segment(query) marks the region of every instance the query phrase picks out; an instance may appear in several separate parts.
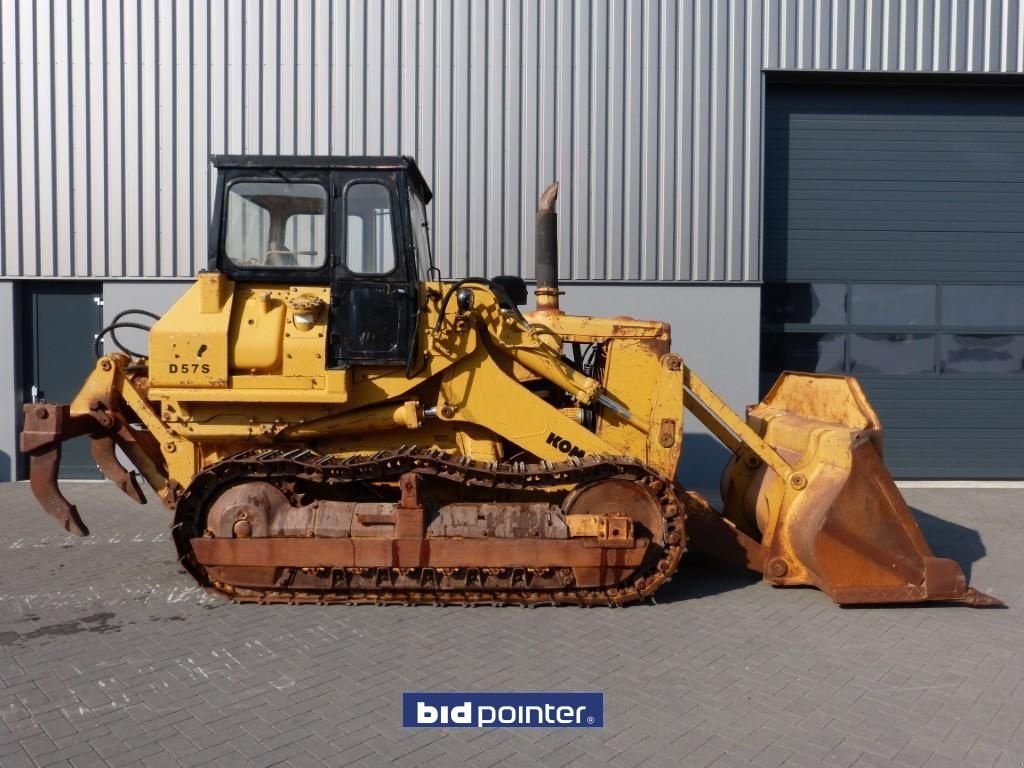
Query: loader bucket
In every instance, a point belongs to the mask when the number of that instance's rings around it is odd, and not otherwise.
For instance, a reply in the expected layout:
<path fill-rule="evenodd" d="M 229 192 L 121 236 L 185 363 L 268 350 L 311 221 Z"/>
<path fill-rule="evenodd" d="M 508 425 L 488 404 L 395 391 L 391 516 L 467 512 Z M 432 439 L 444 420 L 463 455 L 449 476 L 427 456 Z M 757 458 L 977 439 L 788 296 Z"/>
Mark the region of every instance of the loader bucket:
<path fill-rule="evenodd" d="M 996 599 L 968 587 L 960 566 L 952 560 L 934 556 L 902 495 L 882 462 L 882 429 L 858 382 L 850 377 L 784 373 L 761 403 L 748 410 L 747 423 L 792 469 L 785 478 L 747 447 L 740 449 L 725 470 L 722 485 L 726 519 L 738 529 L 738 536 L 759 540 L 764 553 L 760 561 L 765 579 L 774 585 L 810 585 L 819 588 L 839 604 L 897 603 L 932 601 L 953 601 L 973 605 L 1001 605 Z"/>

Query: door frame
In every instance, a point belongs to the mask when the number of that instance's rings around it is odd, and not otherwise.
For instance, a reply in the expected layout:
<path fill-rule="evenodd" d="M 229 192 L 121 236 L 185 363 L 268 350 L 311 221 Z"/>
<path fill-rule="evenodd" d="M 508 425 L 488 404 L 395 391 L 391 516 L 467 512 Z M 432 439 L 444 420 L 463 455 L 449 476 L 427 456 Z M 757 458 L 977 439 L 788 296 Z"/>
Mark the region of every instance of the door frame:
<path fill-rule="evenodd" d="M 97 309 L 99 324 L 98 330 L 102 330 L 103 318 L 102 311 L 103 282 L 96 280 L 47 280 L 18 280 L 15 294 L 14 321 L 15 325 L 15 373 L 16 389 L 14 401 L 17 429 L 20 436 L 23 421 L 21 410 L 23 404 L 32 402 L 32 389 L 38 368 L 37 346 L 35 342 L 34 297 L 40 293 L 60 293 L 100 296 L 100 303 Z M 21 480 L 28 478 L 28 457 L 18 451 L 12 467 L 12 477 Z"/>

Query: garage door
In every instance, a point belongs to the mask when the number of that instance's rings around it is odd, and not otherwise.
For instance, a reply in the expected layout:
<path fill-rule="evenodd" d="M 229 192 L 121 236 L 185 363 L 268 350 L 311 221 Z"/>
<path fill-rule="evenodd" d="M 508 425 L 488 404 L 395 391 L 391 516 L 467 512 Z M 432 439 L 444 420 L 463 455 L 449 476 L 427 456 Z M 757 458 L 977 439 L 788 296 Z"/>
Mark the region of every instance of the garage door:
<path fill-rule="evenodd" d="M 886 461 L 898 478 L 1024 478 L 1024 89 L 1011 86 L 950 85 L 817 85 L 776 83 L 768 86 L 765 145 L 764 258 L 761 367 L 763 391 L 782 369 L 850 373 L 862 382 L 886 429 Z"/>

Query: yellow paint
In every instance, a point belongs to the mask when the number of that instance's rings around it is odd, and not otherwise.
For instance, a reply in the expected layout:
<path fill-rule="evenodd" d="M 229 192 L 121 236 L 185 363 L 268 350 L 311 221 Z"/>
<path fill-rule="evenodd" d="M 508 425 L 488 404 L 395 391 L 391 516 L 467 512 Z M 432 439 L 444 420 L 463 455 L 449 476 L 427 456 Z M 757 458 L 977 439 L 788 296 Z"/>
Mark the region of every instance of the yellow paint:
<path fill-rule="evenodd" d="M 325 358 L 326 352 L 325 342 L 327 331 L 330 300 L 330 291 L 328 286 L 291 287 L 285 302 L 287 310 L 284 326 L 282 373 L 286 376 L 309 377 L 310 371 L 327 375 Z M 343 382 L 346 376 L 335 376 Z M 339 374 L 343 371 L 331 371 L 330 374 Z M 343 387 L 337 393 L 343 394 Z"/>
<path fill-rule="evenodd" d="M 663 322 L 583 317 L 547 312 L 533 313 L 528 323 L 500 305 L 485 286 L 473 286 L 473 306 L 461 311 L 451 299 L 439 319 L 440 299 L 449 286 L 437 283 L 420 285 L 421 306 L 416 358 L 407 377 L 405 367 L 356 366 L 335 370 L 327 369 L 330 293 L 329 286 L 235 285 L 218 273 L 202 273 L 194 285 L 153 329 L 148 383 L 126 374 L 127 358 L 109 356 L 110 370 L 99 365 L 73 405 L 76 412 L 88 412 L 96 392 L 114 393 L 156 437 L 162 453 L 153 459 L 166 470 L 171 487 L 186 487 L 197 469 L 252 445 L 309 446 L 319 451 L 343 455 L 411 444 L 442 449 L 485 461 L 520 458 L 554 460 L 587 455 L 625 455 L 639 457 L 665 476 L 673 476 L 683 445 L 683 382 L 694 410 L 735 445 L 748 447 L 774 466 L 789 468 L 785 461 L 687 369 L 678 356 L 670 354 L 670 330 Z M 601 382 L 576 371 L 561 355 L 569 342 L 602 344 L 606 351 Z M 557 399 L 550 404 L 527 387 L 541 387 Z M 595 413 L 593 431 L 582 424 L 590 410 Z M 616 402 L 621 413 L 601 403 L 606 398 Z"/>
<path fill-rule="evenodd" d="M 423 416 L 422 409 L 418 401 L 407 401 L 399 404 L 387 403 L 381 405 L 293 423 L 283 429 L 276 435 L 277 439 L 284 441 L 302 441 L 317 440 L 329 435 L 352 434 L 390 430 L 400 427 L 409 430 L 418 430 L 423 425 Z"/>
<path fill-rule="evenodd" d="M 541 458 L 552 460 L 563 460 L 574 449 L 589 453 L 610 455 L 614 448 L 546 402 L 537 397 L 526 396 L 521 384 L 502 371 L 486 349 L 482 349 L 458 366 L 454 366 L 442 376 L 439 406 L 452 408 L 452 415 L 440 418 L 483 426 Z"/>
<path fill-rule="evenodd" d="M 684 418 L 681 358 L 675 354 L 665 354 L 659 361 L 660 367 L 652 389 L 648 431 L 645 438 L 646 462 L 667 477 L 673 477 L 684 447 Z"/>
<path fill-rule="evenodd" d="M 614 411 L 606 408 L 602 409 L 596 433 L 606 441 L 619 447 L 624 454 L 643 458 L 647 457 L 648 434 L 651 410 L 662 370 L 661 359 L 668 350 L 668 343 L 659 338 L 613 338 L 607 345 L 605 381 L 605 389 L 609 395 L 628 409 L 644 428 L 632 424 Z M 670 469 L 666 474 L 674 474 L 674 463 Z"/>
<path fill-rule="evenodd" d="M 502 310 L 489 290 L 475 285 L 473 307 L 463 314 L 451 300 L 439 322 L 440 297 L 449 287 L 438 283 L 421 285 L 422 304 L 417 345 L 420 356 L 408 378 L 403 367 L 360 366 L 339 370 L 326 369 L 330 293 L 328 286 L 235 285 L 216 273 L 203 273 L 189 292 L 158 323 L 152 339 L 151 378 L 144 397 L 123 374 L 117 380 L 125 399 L 165 447 L 176 446 L 162 456 L 171 481 L 185 487 L 197 467 L 226 456 L 232 447 L 305 444 L 340 453 L 408 444 L 439 447 L 486 461 L 529 455 L 550 461 L 591 454 L 641 456 L 666 475 L 673 472 L 682 440 L 648 450 L 649 432 L 661 434 L 666 417 L 681 438 L 679 371 L 666 370 L 661 362 L 668 347 L 667 328 L 663 323 L 551 315 L 541 324 L 526 324 L 509 310 Z M 599 383 L 571 367 L 560 355 L 566 339 L 606 344 L 605 380 Z M 524 386 L 547 380 L 552 392 L 567 392 L 568 404 L 552 405 L 530 393 Z M 596 434 L 580 424 L 582 406 L 598 409 Z M 628 420 L 596 403 L 604 392 L 630 413 Z M 599 335 L 615 331 L 622 337 Z"/>
<path fill-rule="evenodd" d="M 199 314 L 219 314 L 232 296 L 233 284 L 223 273 L 215 271 L 201 271 L 197 277 L 196 284 L 198 294 Z"/>
<path fill-rule="evenodd" d="M 231 348 L 230 367 L 232 372 L 265 373 L 281 373 L 281 364 L 287 291 L 267 289 L 257 287 L 237 287 L 230 328 Z"/>
<path fill-rule="evenodd" d="M 199 275 L 196 282 L 175 305 L 170 308 L 154 326 L 149 336 L 150 362 L 149 375 L 151 384 L 156 387 L 211 387 L 224 388 L 228 386 L 228 331 L 234 297 L 234 284 L 217 273 L 206 272 Z"/>

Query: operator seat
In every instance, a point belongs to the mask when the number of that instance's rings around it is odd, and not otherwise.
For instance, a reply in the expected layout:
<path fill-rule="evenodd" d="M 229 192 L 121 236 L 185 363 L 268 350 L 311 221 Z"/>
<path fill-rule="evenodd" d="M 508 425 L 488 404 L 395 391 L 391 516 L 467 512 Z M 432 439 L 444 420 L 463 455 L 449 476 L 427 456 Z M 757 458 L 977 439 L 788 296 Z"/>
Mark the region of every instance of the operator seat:
<path fill-rule="evenodd" d="M 266 251 L 264 263 L 266 266 L 281 267 L 298 266 L 298 262 L 294 253 L 289 249 L 282 245 L 275 245 Z"/>

